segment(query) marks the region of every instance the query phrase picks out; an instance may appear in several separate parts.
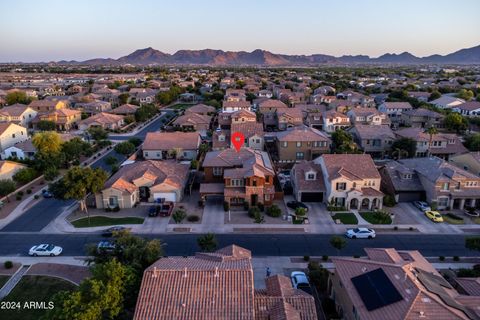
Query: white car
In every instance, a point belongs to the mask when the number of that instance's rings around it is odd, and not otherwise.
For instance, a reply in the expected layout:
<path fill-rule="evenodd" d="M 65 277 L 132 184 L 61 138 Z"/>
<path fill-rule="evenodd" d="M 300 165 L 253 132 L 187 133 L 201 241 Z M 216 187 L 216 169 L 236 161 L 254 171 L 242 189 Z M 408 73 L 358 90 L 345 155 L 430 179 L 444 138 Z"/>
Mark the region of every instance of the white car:
<path fill-rule="evenodd" d="M 375 238 L 376 234 L 374 230 L 373 229 L 365 228 L 356 228 L 352 229 L 348 229 L 346 232 L 346 236 L 349 238 L 354 239 L 360 238 L 367 239 L 371 239 Z"/>
<path fill-rule="evenodd" d="M 305 273 L 301 271 L 293 271 L 291 274 L 291 279 L 292 285 L 295 289 L 299 289 L 304 291 L 307 293 L 312 294 L 312 291 L 307 277 Z"/>
<path fill-rule="evenodd" d="M 32 256 L 56 256 L 60 255 L 63 249 L 61 247 L 50 244 L 39 244 L 41 245 L 33 246 L 29 251 L 29 255 Z"/>
<path fill-rule="evenodd" d="M 424 212 L 427 211 L 431 211 L 431 207 L 428 204 L 428 203 L 421 201 L 414 201 L 413 204 L 419 209 Z"/>

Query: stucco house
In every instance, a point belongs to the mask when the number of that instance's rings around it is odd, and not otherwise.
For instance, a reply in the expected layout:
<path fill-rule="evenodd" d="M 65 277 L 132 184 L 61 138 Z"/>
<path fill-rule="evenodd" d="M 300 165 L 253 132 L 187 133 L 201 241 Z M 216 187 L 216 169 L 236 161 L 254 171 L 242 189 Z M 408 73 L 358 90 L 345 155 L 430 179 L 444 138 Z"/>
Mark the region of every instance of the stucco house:
<path fill-rule="evenodd" d="M 370 210 L 382 208 L 384 194 L 380 191 L 381 177 L 370 155 L 364 154 L 325 154 L 313 160 L 313 163 L 320 166 L 324 178 L 325 192 L 324 201 L 347 209 Z"/>
<path fill-rule="evenodd" d="M 30 127 L 30 124 L 37 115 L 37 111 L 33 110 L 33 109 L 26 105 L 20 104 L 14 104 L 14 105 L 3 107 L 0 111 L 0 122 L 9 122 L 17 124 L 27 128 Z"/>
<path fill-rule="evenodd" d="M 145 159 L 158 160 L 171 158 L 192 160 L 196 158 L 201 141 L 201 138 L 198 132 L 148 132 L 142 147 L 143 156 Z"/>
<path fill-rule="evenodd" d="M 16 144 L 16 143 L 24 141 L 28 139 L 27 129 L 14 123 L 4 122 L 0 124 L 0 152 L 2 152 L 6 149 Z"/>
<path fill-rule="evenodd" d="M 79 129 L 84 131 L 91 127 L 100 127 L 106 129 L 113 130 L 121 128 L 124 124 L 124 116 L 120 115 L 103 112 L 101 112 L 81 121 L 79 124 Z"/>
<path fill-rule="evenodd" d="M 27 168 L 27 166 L 17 162 L 9 161 L 0 161 L 0 180 L 11 180 L 14 175 L 19 171 L 25 168 Z"/>
<path fill-rule="evenodd" d="M 153 202 L 162 199 L 166 201 L 178 202 L 182 200 L 189 175 L 189 165 L 179 163 L 174 160 L 157 161 L 153 160 L 145 160 L 136 162 L 122 166 L 120 170 L 107 180 L 102 191 L 95 195 L 96 208 L 133 208 L 138 202 Z"/>

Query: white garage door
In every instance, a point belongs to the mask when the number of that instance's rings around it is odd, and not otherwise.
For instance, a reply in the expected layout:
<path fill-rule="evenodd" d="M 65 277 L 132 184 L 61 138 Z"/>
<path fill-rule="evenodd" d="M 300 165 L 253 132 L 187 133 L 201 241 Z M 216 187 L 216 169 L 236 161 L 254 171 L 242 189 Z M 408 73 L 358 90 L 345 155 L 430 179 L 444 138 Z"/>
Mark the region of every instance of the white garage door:
<path fill-rule="evenodd" d="M 176 202 L 176 193 L 172 192 L 167 192 L 169 193 L 154 193 L 154 199 L 156 200 L 164 197 L 165 201 L 169 201 Z"/>

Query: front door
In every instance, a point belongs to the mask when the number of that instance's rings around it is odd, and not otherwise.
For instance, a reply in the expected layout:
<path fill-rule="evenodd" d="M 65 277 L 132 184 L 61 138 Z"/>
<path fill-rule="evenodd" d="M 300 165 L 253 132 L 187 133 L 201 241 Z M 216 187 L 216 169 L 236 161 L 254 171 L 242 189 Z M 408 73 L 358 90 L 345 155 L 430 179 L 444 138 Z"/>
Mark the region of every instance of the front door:
<path fill-rule="evenodd" d="M 252 194 L 251 197 L 251 206 L 256 206 L 258 202 L 258 195 L 254 194 Z"/>
<path fill-rule="evenodd" d="M 148 187 L 140 187 L 139 189 L 140 201 L 144 202 L 148 202 L 148 200 L 150 197 L 150 191 Z"/>

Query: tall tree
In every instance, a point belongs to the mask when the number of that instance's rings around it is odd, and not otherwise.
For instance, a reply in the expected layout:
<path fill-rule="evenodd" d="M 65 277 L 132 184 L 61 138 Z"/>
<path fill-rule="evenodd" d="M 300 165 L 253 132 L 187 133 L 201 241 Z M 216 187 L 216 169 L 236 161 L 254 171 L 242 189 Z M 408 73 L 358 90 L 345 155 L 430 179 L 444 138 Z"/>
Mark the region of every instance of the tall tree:
<path fill-rule="evenodd" d="M 354 153 L 358 152 L 358 148 L 354 142 L 352 137 L 349 133 L 344 130 L 340 129 L 333 132 L 331 138 L 332 136 L 333 152 L 336 153 Z"/>
<path fill-rule="evenodd" d="M 51 188 L 56 198 L 67 199 L 74 199 L 80 201 L 81 210 L 88 212 L 85 202 L 87 196 L 91 193 L 96 193 L 101 191 L 108 177 L 107 173 L 103 170 L 99 168 L 95 169 L 88 167 L 82 168 L 77 166 L 70 169 L 61 180 L 53 184 Z"/>
<path fill-rule="evenodd" d="M 78 137 L 75 138 L 63 143 L 61 147 L 61 151 L 65 156 L 65 160 L 67 163 L 74 162 L 78 163 L 81 156 L 90 156 L 93 152 L 91 145 Z"/>
<path fill-rule="evenodd" d="M 341 237 L 337 236 L 333 236 L 330 240 L 330 244 L 337 250 L 337 254 L 338 256 L 340 252 L 346 245 L 347 244 L 345 239 Z"/>
<path fill-rule="evenodd" d="M 203 251 L 210 252 L 214 251 L 217 248 L 218 244 L 215 234 L 211 233 L 207 233 L 197 238 L 197 243 L 200 248 Z"/>
<path fill-rule="evenodd" d="M 55 122 L 47 120 L 40 120 L 37 124 L 37 126 L 38 130 L 43 131 L 53 131 L 56 129 L 56 125 Z"/>
<path fill-rule="evenodd" d="M 393 142 L 392 147 L 392 156 L 398 159 L 402 158 L 403 157 L 414 157 L 416 152 L 416 143 L 413 139 L 409 138 L 401 138 Z"/>
<path fill-rule="evenodd" d="M 24 91 L 15 91 L 8 93 L 5 98 L 7 105 L 10 105 L 18 103 L 23 104 L 29 104 L 32 100 L 32 99 L 28 97 Z"/>
<path fill-rule="evenodd" d="M 95 141 L 106 140 L 108 137 L 108 132 L 104 129 L 100 127 L 91 127 L 86 131 L 90 134 L 91 138 L 95 140 Z"/>
<path fill-rule="evenodd" d="M 44 132 L 39 132 L 34 135 L 32 139 L 32 143 L 36 148 L 38 152 L 49 154 L 56 154 L 61 151 L 61 147 L 62 141 L 59 134 L 53 131 L 48 131 Z"/>
<path fill-rule="evenodd" d="M 468 123 L 467 119 L 460 114 L 458 113 L 450 113 L 444 118 L 443 122 L 446 128 L 452 131 L 456 131 L 457 133 L 466 130 L 468 127 Z"/>
<path fill-rule="evenodd" d="M 433 138 L 434 135 L 438 134 L 438 132 L 437 128 L 436 128 L 432 126 L 425 131 L 429 136 L 429 148 L 431 147 Z"/>

